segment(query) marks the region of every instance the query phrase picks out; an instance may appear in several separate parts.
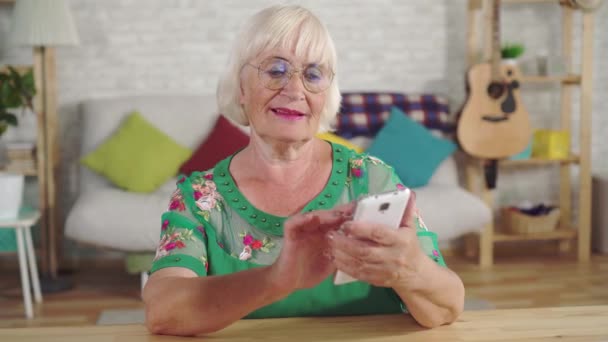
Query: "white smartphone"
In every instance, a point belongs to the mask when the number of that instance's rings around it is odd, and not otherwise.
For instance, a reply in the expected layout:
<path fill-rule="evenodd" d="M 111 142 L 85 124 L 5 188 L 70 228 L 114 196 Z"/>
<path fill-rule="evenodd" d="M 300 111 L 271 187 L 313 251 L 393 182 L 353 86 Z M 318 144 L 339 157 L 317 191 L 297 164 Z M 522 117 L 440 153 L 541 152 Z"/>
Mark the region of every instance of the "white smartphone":
<path fill-rule="evenodd" d="M 384 225 L 393 229 L 398 229 L 409 200 L 411 193 L 411 189 L 407 188 L 402 190 L 398 190 L 371 195 L 369 195 L 358 200 L 353 217 L 353 221 L 361 221 Z M 358 280 L 339 270 L 335 273 L 334 284 L 338 285 L 347 283 Z"/>

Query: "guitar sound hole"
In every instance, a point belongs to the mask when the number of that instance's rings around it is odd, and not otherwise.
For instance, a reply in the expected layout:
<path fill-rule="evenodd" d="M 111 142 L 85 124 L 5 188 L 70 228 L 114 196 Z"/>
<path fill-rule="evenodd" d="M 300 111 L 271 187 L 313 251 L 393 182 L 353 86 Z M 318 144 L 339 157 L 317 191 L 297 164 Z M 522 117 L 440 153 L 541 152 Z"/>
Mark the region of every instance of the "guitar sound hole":
<path fill-rule="evenodd" d="M 504 93 L 504 85 L 501 83 L 496 82 L 492 82 L 488 87 L 487 91 L 489 96 L 494 99 L 497 99 L 501 97 Z"/>

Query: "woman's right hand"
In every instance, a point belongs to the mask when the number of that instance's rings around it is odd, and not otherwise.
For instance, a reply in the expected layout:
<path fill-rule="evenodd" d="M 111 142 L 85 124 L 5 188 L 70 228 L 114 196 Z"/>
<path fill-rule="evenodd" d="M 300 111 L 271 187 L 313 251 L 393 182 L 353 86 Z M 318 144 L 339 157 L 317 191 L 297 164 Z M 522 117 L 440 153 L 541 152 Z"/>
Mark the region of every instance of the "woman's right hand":
<path fill-rule="evenodd" d="M 351 219 L 354 206 L 350 203 L 335 208 L 331 210 L 311 212 L 290 217 L 285 223 L 283 246 L 279 256 L 271 267 L 273 278 L 273 283 L 281 289 L 288 292 L 299 289 L 314 287 L 336 270 L 329 257 L 329 246 L 326 233 L 331 230 L 336 230 L 346 221 Z"/>

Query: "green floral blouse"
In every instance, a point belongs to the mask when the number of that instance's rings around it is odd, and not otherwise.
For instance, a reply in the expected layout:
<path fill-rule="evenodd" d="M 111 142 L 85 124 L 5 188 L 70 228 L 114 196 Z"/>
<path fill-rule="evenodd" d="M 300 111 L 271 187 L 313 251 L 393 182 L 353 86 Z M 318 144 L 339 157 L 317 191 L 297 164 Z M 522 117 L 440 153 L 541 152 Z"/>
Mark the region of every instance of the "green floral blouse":
<path fill-rule="evenodd" d="M 255 208 L 239 190 L 229 172 L 232 155 L 216 165 L 213 169 L 203 172 L 195 172 L 189 177 L 181 176 L 170 201 L 168 211 L 162 215 L 160 240 L 150 273 L 166 267 L 182 267 L 190 269 L 200 276 L 228 274 L 248 269 L 272 264 L 279 255 L 283 238 L 283 224 L 287 218 L 271 215 Z M 246 318 L 259 318 L 305 316 L 329 316 L 398 313 L 407 310 L 395 292 L 389 288 L 376 287 L 360 281 L 335 286 L 332 275 L 313 288 L 298 290 L 281 300 L 250 313 Z M 341 145 L 332 143 L 333 163 L 330 177 L 325 187 L 302 211 L 309 211 L 332 208 L 338 205 L 351 202 L 363 195 L 404 188 L 392 168 L 377 158 L 364 154 L 359 154 Z M 416 217 L 418 237 L 425 254 L 445 267 L 444 261 L 437 247 L 437 240 L 435 234 L 427 230 L 417 212 Z"/>

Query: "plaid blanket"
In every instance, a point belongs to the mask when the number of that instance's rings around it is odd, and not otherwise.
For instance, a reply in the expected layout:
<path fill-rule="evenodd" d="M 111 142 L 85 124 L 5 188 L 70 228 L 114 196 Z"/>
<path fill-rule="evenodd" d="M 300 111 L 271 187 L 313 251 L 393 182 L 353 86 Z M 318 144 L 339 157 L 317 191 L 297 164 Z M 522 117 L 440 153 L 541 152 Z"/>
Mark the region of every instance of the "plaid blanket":
<path fill-rule="evenodd" d="M 444 98 L 431 94 L 412 95 L 400 93 L 383 93 L 375 92 L 357 93 L 342 93 L 343 97 L 339 114 L 334 123 L 335 133 L 347 139 L 358 136 L 374 137 L 390 116 L 390 108 L 394 106 L 400 109 L 415 121 L 420 123 L 438 136 L 447 137 L 454 135 L 455 126 L 450 117 L 447 102 Z"/>

